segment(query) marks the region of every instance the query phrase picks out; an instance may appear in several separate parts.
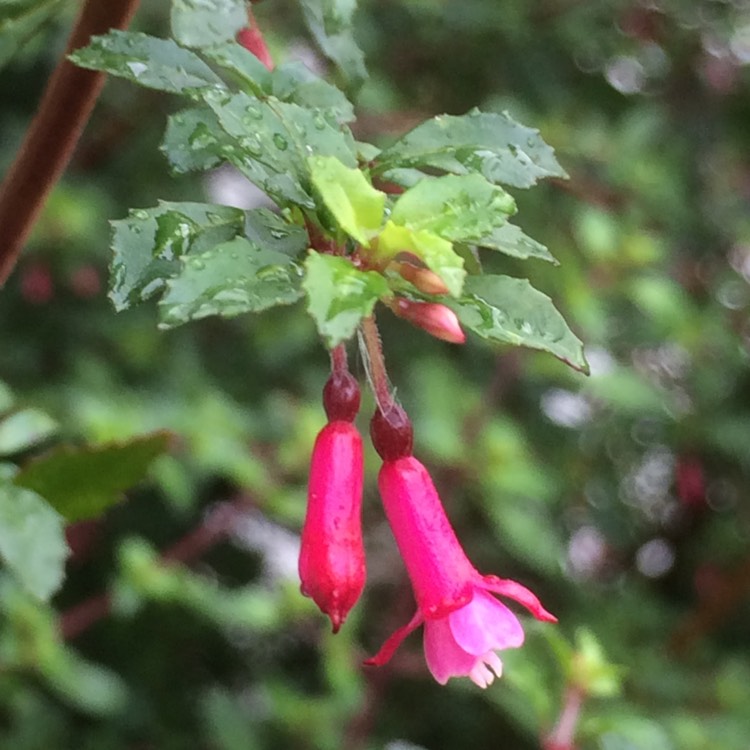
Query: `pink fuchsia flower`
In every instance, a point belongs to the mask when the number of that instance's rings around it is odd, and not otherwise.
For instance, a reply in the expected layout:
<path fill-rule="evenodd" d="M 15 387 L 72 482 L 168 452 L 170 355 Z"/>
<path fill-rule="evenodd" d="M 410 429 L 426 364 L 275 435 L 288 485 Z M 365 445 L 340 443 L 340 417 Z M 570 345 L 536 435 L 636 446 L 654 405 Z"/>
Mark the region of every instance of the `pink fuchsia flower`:
<path fill-rule="evenodd" d="M 446 515 L 434 485 L 425 467 L 411 455 L 385 461 L 379 474 L 379 487 L 387 516 L 412 584 L 418 608 L 410 622 L 393 633 L 378 653 L 365 663 L 378 666 L 387 663 L 406 636 L 424 623 L 424 647 L 427 664 L 434 678 L 443 685 L 450 677 L 467 676 L 480 687 L 487 687 L 502 671 L 502 663 L 496 651 L 518 647 L 524 642 L 524 632 L 518 619 L 512 611 L 491 594 L 497 594 L 513 599 L 528 609 L 537 619 L 553 622 L 557 619 L 544 609 L 535 595 L 517 582 L 479 573 L 467 558 Z"/>
<path fill-rule="evenodd" d="M 449 308 L 443 304 L 410 300 L 405 298 L 397 298 L 390 306 L 392 311 L 398 316 L 421 328 L 437 338 L 452 343 L 461 344 L 465 342 L 465 336 L 455 313 Z"/>
<path fill-rule="evenodd" d="M 302 593 L 312 598 L 321 610 L 330 617 L 334 634 L 338 631 L 363 590 L 366 573 L 365 558 L 361 525 L 361 512 L 363 477 L 363 457 L 361 436 L 352 422 L 338 420 L 328 423 L 317 436 L 312 455 L 306 516 L 302 532 L 299 565 Z"/>

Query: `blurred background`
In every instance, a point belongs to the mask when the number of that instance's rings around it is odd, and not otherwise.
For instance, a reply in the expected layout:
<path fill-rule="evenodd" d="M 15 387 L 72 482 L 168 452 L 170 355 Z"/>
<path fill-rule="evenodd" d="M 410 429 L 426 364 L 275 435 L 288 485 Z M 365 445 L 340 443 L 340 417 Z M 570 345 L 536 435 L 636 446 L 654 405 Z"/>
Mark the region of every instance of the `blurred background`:
<path fill-rule="evenodd" d="M 383 145 L 433 114 L 507 110 L 550 142 L 571 179 L 515 192 L 523 231 L 549 246 L 561 267 L 488 256 L 486 269 L 528 278 L 555 301 L 586 346 L 592 373 L 587 379 L 545 353 L 487 347 L 475 338 L 462 347 L 440 343 L 382 310 L 380 318 L 391 379 L 415 423 L 416 455 L 428 465 L 466 549 L 480 570 L 524 581 L 560 619 L 559 626 L 528 624 L 526 646 L 504 654 L 505 676 L 484 692 L 465 679 L 439 687 L 426 672 L 419 635 L 410 637 L 387 668 L 359 666 L 412 611 L 413 599 L 376 496 L 376 454 L 369 448 L 365 502 L 368 586 L 342 632 L 333 638 L 326 619 L 298 591 L 296 559 L 311 445 L 325 418 L 319 397 L 329 369 L 326 353 L 301 305 L 234 320 L 211 319 L 166 332 L 157 330 L 155 305 L 115 314 L 106 297 L 110 220 L 165 198 L 255 206 L 262 196 L 228 168 L 197 176 L 170 176 L 158 148 L 167 117 L 179 101 L 110 78 L 76 153 L 0 300 L 0 455 L 21 463 L 30 422 L 11 418 L 19 410 L 34 416 L 35 444 L 119 441 L 161 428 L 173 432 L 172 450 L 154 461 L 148 478 L 98 521 L 69 526 L 68 580 L 49 606 L 37 603 L 0 572 L 0 747 L 11 748 L 277 750 L 454 750 L 460 748 L 648 750 L 747 750 L 750 745 L 750 122 L 750 1 L 733 0 L 360 0 L 356 27 L 371 77 L 358 95 L 357 137 Z M 8 168 L 67 37 L 78 4 L 57 0 L 0 44 L 0 173 Z M 254 7 L 275 59 L 302 58 L 310 68 L 326 72 L 293 1 L 267 0 Z M 168 33 L 168 3 L 144 0 L 132 28 L 163 36 Z M 361 426 L 365 433 L 373 401 L 365 401 Z"/>

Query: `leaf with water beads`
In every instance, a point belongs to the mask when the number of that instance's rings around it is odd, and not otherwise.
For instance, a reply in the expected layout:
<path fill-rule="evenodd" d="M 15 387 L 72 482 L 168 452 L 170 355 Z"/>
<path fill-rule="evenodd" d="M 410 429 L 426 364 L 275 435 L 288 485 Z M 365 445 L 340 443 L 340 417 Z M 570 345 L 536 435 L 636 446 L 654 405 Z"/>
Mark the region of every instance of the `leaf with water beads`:
<path fill-rule="evenodd" d="M 207 170 L 224 161 L 227 148 L 234 145 L 234 140 L 224 133 L 215 114 L 208 107 L 195 107 L 175 113 L 169 116 L 164 137 L 160 148 L 167 158 L 172 169 L 178 173 Z"/>
<path fill-rule="evenodd" d="M 507 222 L 495 228 L 488 234 L 477 239 L 472 240 L 472 244 L 485 248 L 499 251 L 507 255 L 521 259 L 538 258 L 558 265 L 558 262 L 545 246 L 527 235 L 517 226 Z"/>
<path fill-rule="evenodd" d="M 71 60 L 82 67 L 106 72 L 132 81 L 146 87 L 177 94 L 195 95 L 198 90 L 210 88 L 224 88 L 224 84 L 214 71 L 194 53 L 177 45 L 174 41 L 156 38 L 142 33 L 113 30 L 105 35 L 92 37 L 88 46 L 77 50 L 70 55 Z"/>
<path fill-rule="evenodd" d="M 161 328 L 170 328 L 186 322 L 214 315 L 232 317 L 248 312 L 259 312 L 277 305 L 288 305 L 297 301 L 303 294 L 300 287 L 302 274 L 301 267 L 288 255 L 256 244 L 243 237 L 238 237 L 204 252 L 182 258 L 183 269 L 180 275 L 167 281 L 167 291 L 160 302 Z"/>
<path fill-rule="evenodd" d="M 456 174 L 479 173 L 492 183 L 524 188 L 532 186 L 541 178 L 567 176 L 555 158 L 553 149 L 542 140 L 537 130 L 526 127 L 516 122 L 506 113 L 483 113 L 476 110 L 464 116 L 440 115 L 419 125 L 379 155 L 373 165 L 373 172 L 380 175 L 396 168 L 432 168 Z"/>
<path fill-rule="evenodd" d="M 378 299 L 391 295 L 386 279 L 376 271 L 363 271 L 355 267 L 349 259 L 321 254 L 311 249 L 305 265 L 306 272 L 303 287 L 308 297 L 308 310 L 328 348 L 332 348 L 353 336 L 362 318 L 370 315 Z"/>
<path fill-rule="evenodd" d="M 467 277 L 464 287 L 464 294 L 460 299 L 446 302 L 457 314 L 462 325 L 487 340 L 548 351 L 576 369 L 588 374 L 589 368 L 584 355 L 582 342 L 575 336 L 548 296 L 533 288 L 527 280 L 503 276 L 485 275 Z"/>
<path fill-rule="evenodd" d="M 238 31 L 247 24 L 248 19 L 245 0 L 171 0 L 171 20 L 172 34 L 177 42 L 188 47 L 204 47 L 233 39 Z"/>

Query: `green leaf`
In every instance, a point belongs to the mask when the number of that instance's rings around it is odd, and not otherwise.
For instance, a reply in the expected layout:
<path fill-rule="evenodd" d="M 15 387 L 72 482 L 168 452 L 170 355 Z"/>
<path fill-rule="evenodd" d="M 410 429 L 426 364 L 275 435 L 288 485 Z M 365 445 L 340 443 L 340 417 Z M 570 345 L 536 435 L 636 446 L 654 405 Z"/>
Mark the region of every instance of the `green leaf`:
<path fill-rule="evenodd" d="M 346 258 L 321 254 L 311 250 L 305 265 L 306 275 L 302 285 L 308 297 L 308 310 L 315 321 L 318 331 L 328 347 L 332 348 L 353 335 L 362 318 L 370 315 L 378 299 L 391 293 L 384 277 L 377 272 L 359 270 Z"/>
<path fill-rule="evenodd" d="M 433 168 L 457 174 L 479 173 L 492 183 L 524 188 L 534 185 L 539 179 L 547 177 L 565 177 L 566 174 L 555 158 L 553 150 L 541 138 L 538 131 L 516 123 L 508 114 L 483 113 L 476 110 L 464 116 L 441 115 L 422 123 L 380 154 L 373 169 L 380 173 L 399 167 Z"/>
<path fill-rule="evenodd" d="M 453 249 L 451 242 L 426 230 L 413 230 L 407 227 L 399 226 L 389 219 L 378 238 L 377 257 L 383 260 L 390 258 L 401 252 L 408 251 L 420 258 L 430 270 L 434 271 L 443 280 L 451 295 L 458 296 L 461 292 L 466 274 L 464 267 L 464 260 Z"/>
<path fill-rule="evenodd" d="M 363 54 L 352 35 L 352 22 L 357 0 L 299 0 L 308 27 L 324 54 L 336 64 L 348 85 L 353 88 L 358 88 L 367 76 Z"/>
<path fill-rule="evenodd" d="M 271 93 L 281 101 L 290 102 L 312 109 L 321 109 L 331 112 L 339 123 L 346 123 L 355 120 L 353 106 L 342 91 L 316 75 L 300 62 L 296 61 L 290 61 L 277 66 L 271 75 Z"/>
<path fill-rule="evenodd" d="M 64 525 L 62 517 L 34 492 L 14 485 L 3 483 L 0 487 L 0 557 L 27 591 L 41 600 L 48 600 L 61 584 L 64 573 L 64 564 L 68 551 L 64 535 Z"/>
<path fill-rule="evenodd" d="M 374 188 L 359 169 L 352 169 L 347 167 L 334 157 L 314 156 L 308 158 L 312 182 L 327 207 L 342 229 L 364 246 L 369 248 L 369 241 L 381 226 L 386 198 L 386 194 Z"/>
<path fill-rule="evenodd" d="M 27 449 L 42 442 L 57 432 L 58 427 L 56 422 L 44 412 L 33 408 L 29 408 L 13 413 L 0 421 L 0 455 L 10 455 Z"/>
<path fill-rule="evenodd" d="M 486 248 L 500 251 L 509 256 L 524 259 L 532 257 L 545 260 L 558 266 L 557 261 L 544 245 L 531 238 L 515 225 L 507 223 L 495 228 L 489 234 L 477 239 L 473 240 L 473 244 Z"/>
<path fill-rule="evenodd" d="M 492 184 L 479 174 L 457 176 L 426 177 L 405 192 L 396 200 L 390 217 L 393 223 L 417 230 L 427 230 L 448 240 L 455 241 L 476 240 L 504 224 L 508 216 L 516 212 L 515 200 L 500 187 Z"/>
<path fill-rule="evenodd" d="M 484 275 L 467 277 L 464 287 L 464 298 L 448 303 L 457 314 L 461 323 L 482 337 L 491 341 L 508 343 L 548 351 L 576 369 L 588 374 L 588 365 L 584 356 L 582 343 L 571 331 L 560 313 L 555 309 L 550 298 L 532 287 L 527 280 L 501 276 Z"/>
<path fill-rule="evenodd" d="M 46 498 L 49 503 L 70 522 L 98 517 L 108 508 L 120 500 L 123 492 L 143 479 L 152 461 L 169 448 L 170 433 L 158 432 L 122 443 L 80 447 L 62 446 L 28 463 L 14 478 L 14 484 L 34 491 Z"/>
<path fill-rule="evenodd" d="M 220 78 L 194 53 L 179 46 L 172 40 L 161 39 L 141 33 L 113 30 L 105 35 L 92 37 L 89 45 L 72 53 L 69 58 L 81 67 L 103 71 L 132 81 L 146 87 L 178 94 L 193 94 L 198 90 L 208 88 L 226 88 Z"/>
<path fill-rule="evenodd" d="M 243 92 L 229 97 L 217 91 L 209 91 L 205 100 L 216 114 L 223 130 L 235 139 L 238 149 L 224 149 L 226 157 L 276 201 L 281 204 L 292 203 L 311 209 L 316 206 L 310 195 L 309 176 L 306 158 L 313 154 L 334 156 L 350 167 L 356 167 L 354 140 L 348 130 L 344 130 L 323 111 L 315 111 L 271 97 L 262 101 Z"/>
<path fill-rule="evenodd" d="M 240 209 L 210 204 L 161 202 L 157 208 L 131 210 L 128 218 L 111 222 L 113 227 L 113 247 L 111 298 L 117 311 L 147 299 L 164 288 L 165 278 L 180 272 L 179 258 L 189 252 L 200 253 L 243 232 L 247 213 Z"/>
<path fill-rule="evenodd" d="M 9 387 L 4 382 L 0 380 L 0 415 L 1 415 L 11 409 L 14 403 L 14 397 Z"/>
<path fill-rule="evenodd" d="M 233 40 L 237 32 L 243 27 L 247 25 L 248 19 L 245 0 L 171 0 L 171 19 L 172 35 L 178 43 L 190 47 L 205 47 L 229 40 Z"/>
<path fill-rule="evenodd" d="M 173 170 L 178 173 L 207 170 L 226 160 L 225 154 L 227 147 L 235 148 L 234 140 L 222 132 L 218 119 L 208 107 L 196 107 L 178 112 L 169 116 L 165 133 L 160 149 L 166 156 Z"/>
<path fill-rule="evenodd" d="M 288 255 L 259 245 L 242 237 L 238 237 L 230 241 L 223 243 L 199 255 L 191 255 L 184 259 L 184 268 L 181 274 L 167 282 L 167 291 L 160 303 L 161 327 L 166 328 L 176 326 L 188 321 L 214 315 L 233 317 L 246 312 L 259 312 L 274 306 L 292 304 L 300 298 L 301 269 Z"/>
<path fill-rule="evenodd" d="M 221 43 L 206 49 L 201 50 L 202 54 L 217 65 L 233 73 L 239 78 L 240 82 L 246 85 L 253 94 L 260 97 L 266 96 L 272 92 L 272 73 L 255 55 L 240 44 L 233 41 Z"/>

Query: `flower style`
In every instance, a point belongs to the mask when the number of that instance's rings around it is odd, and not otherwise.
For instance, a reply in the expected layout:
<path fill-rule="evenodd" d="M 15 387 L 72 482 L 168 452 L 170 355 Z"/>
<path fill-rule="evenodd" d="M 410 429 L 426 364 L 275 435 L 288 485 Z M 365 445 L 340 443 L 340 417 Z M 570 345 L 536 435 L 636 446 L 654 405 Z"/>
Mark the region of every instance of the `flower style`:
<path fill-rule="evenodd" d="M 544 609 L 535 595 L 517 582 L 479 573 L 467 558 L 446 515 L 434 485 L 425 467 L 412 455 L 384 461 L 379 477 L 379 486 L 386 513 L 414 590 L 418 609 L 411 621 L 391 635 L 378 653 L 365 663 L 378 666 L 387 663 L 407 635 L 424 622 L 424 647 L 427 664 L 434 678 L 442 685 L 451 677 L 467 676 L 480 687 L 487 687 L 502 671 L 502 662 L 495 651 L 522 646 L 524 634 L 521 624 L 511 610 L 490 594 L 495 593 L 511 598 L 527 608 L 537 619 L 553 622 L 557 619 Z"/>
<path fill-rule="evenodd" d="M 338 631 L 363 590 L 366 573 L 361 524 L 361 512 L 363 477 L 363 459 L 361 435 L 350 421 L 337 420 L 328 423 L 320 432 L 314 445 L 308 491 L 308 507 L 302 532 L 299 565 L 302 593 L 312 598 L 321 610 L 330 617 L 334 634 Z"/>

